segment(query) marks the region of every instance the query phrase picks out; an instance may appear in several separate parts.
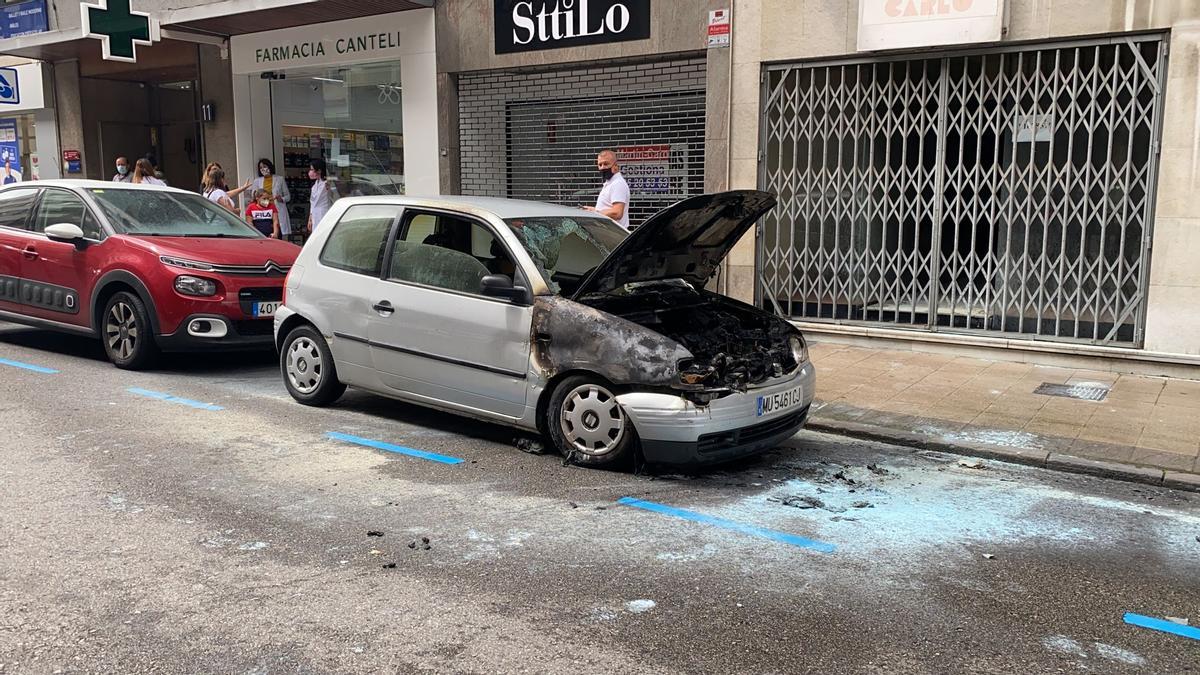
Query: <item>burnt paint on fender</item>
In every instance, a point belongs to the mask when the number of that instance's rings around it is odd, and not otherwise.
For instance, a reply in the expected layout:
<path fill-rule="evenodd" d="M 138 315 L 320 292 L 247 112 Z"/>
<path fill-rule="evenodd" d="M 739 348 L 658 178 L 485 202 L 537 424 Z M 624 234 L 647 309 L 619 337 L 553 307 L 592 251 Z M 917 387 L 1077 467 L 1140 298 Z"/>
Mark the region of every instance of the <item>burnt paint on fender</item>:
<path fill-rule="evenodd" d="M 647 328 L 608 313 L 556 296 L 540 296 L 535 300 L 533 316 L 534 362 L 548 380 L 560 373 L 578 369 L 595 373 L 617 385 L 633 384 L 668 388 L 677 384 L 678 362 L 692 355 L 680 344 Z"/>

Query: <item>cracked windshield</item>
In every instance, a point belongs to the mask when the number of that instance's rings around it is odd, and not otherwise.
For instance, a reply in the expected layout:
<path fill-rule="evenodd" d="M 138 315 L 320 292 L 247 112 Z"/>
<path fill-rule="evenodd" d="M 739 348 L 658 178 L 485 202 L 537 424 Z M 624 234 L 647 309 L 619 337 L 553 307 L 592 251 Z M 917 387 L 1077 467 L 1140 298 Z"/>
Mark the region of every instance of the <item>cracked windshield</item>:
<path fill-rule="evenodd" d="M 558 217 L 511 218 L 505 221 L 517 236 L 553 292 L 570 292 L 619 244 L 628 236 L 628 232 L 608 219 L 585 217 Z"/>

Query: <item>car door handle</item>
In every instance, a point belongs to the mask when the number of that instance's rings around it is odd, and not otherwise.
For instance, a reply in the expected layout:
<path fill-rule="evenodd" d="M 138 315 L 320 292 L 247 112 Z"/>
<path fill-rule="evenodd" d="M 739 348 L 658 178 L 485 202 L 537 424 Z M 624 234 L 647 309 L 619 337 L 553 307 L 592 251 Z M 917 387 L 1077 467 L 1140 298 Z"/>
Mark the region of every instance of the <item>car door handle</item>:
<path fill-rule="evenodd" d="M 28 259 L 32 260 L 37 258 L 38 254 L 35 247 L 30 246 L 22 250 L 22 256 Z"/>
<path fill-rule="evenodd" d="M 372 306 L 374 310 L 383 315 L 391 315 L 394 311 L 394 307 L 389 301 L 383 300 Z"/>

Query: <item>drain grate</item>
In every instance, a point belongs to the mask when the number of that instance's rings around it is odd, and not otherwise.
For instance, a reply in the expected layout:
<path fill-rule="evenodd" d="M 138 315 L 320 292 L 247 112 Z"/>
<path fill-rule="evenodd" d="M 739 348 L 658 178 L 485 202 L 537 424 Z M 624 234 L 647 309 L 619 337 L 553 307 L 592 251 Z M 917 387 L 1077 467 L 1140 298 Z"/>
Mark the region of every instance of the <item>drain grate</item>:
<path fill-rule="evenodd" d="M 1110 389 L 1104 386 L 1090 386 L 1048 383 L 1044 382 L 1034 390 L 1035 394 L 1064 397 L 1082 400 L 1097 401 L 1103 401 Z"/>

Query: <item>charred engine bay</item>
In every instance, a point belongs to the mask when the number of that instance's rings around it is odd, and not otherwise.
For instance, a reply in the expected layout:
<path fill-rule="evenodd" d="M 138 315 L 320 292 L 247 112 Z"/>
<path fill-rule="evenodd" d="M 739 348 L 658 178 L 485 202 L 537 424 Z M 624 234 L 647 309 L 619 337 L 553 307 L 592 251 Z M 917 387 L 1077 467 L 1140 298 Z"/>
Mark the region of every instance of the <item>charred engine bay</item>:
<path fill-rule="evenodd" d="M 699 292 L 683 284 L 657 284 L 641 287 L 618 294 L 593 294 L 578 299 L 582 303 L 650 329 L 678 342 L 694 355 L 694 360 L 682 369 L 683 382 L 706 387 L 739 391 L 790 371 L 796 366 L 787 340 L 793 331 L 786 322 L 751 308 L 740 307 L 711 294 Z"/>

